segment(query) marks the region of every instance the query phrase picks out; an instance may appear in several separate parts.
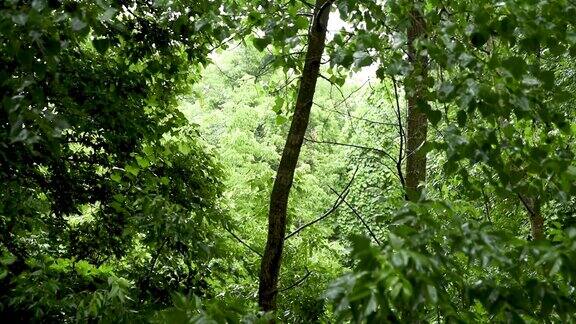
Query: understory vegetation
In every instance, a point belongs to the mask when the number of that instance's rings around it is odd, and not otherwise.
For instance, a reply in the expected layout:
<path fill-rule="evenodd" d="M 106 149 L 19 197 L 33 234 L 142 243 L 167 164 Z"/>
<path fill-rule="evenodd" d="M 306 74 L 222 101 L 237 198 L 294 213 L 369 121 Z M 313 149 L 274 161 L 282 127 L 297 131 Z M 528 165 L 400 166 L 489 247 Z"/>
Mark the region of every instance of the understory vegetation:
<path fill-rule="evenodd" d="M 276 1 L 206 0 L 5 0 L 0 7 L 0 316 L 9 323 L 274 323 L 576 323 L 576 2 L 569 0 L 294 0 Z"/>

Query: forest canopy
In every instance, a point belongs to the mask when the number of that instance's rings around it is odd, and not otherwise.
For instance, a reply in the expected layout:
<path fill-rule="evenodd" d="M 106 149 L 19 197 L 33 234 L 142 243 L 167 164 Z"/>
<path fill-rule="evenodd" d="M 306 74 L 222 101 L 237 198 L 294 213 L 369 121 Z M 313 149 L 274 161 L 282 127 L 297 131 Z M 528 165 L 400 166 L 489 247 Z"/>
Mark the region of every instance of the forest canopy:
<path fill-rule="evenodd" d="M 202 0 L 4 0 L 0 6 L 0 314 L 7 322 L 88 323 L 445 323 L 576 323 L 576 29 L 576 2 L 569 0 L 296 0 L 275 1 Z"/>

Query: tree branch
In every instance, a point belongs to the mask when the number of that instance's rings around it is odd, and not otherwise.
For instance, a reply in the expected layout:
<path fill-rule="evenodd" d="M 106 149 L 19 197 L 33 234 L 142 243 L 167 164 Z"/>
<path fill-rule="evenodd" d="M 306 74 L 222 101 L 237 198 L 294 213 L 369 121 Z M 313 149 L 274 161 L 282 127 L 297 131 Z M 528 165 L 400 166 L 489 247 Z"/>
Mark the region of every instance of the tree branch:
<path fill-rule="evenodd" d="M 349 189 L 355 177 L 358 170 L 358 166 L 354 172 L 350 180 L 345 187 L 340 193 L 336 193 L 338 197 L 330 209 L 321 216 L 312 221 L 301 226 L 291 233 L 287 235 L 284 239 L 285 240 L 297 234 L 304 229 L 324 219 L 330 215 L 344 202 L 346 197 L 350 193 Z M 333 190 L 332 188 L 329 189 Z"/>
<path fill-rule="evenodd" d="M 237 240 L 246 247 L 250 250 L 262 258 L 263 254 L 255 249 L 245 242 L 235 234 L 229 229 L 226 227 L 223 228 L 229 233 Z"/>
<path fill-rule="evenodd" d="M 313 143 L 324 144 L 328 144 L 342 146 L 350 147 L 371 151 L 373 151 L 385 156 L 391 159 L 392 161 L 397 162 L 395 158 L 387 152 L 381 149 L 363 146 L 362 145 L 343 143 L 328 141 L 319 141 L 315 140 L 305 137 L 305 140 Z"/>
<path fill-rule="evenodd" d="M 310 276 L 312 272 L 307 269 L 306 270 L 307 273 L 301 278 L 291 285 L 285 288 L 279 289 L 279 292 L 283 292 L 291 289 L 294 288 L 302 283 Z"/>
<path fill-rule="evenodd" d="M 345 117 L 349 117 L 350 118 L 355 119 L 369 123 L 374 124 L 388 126 L 397 126 L 397 124 L 395 123 L 391 123 L 379 121 L 377 121 L 353 115 L 348 111 L 345 113 L 335 109 L 328 108 L 315 102 L 313 104 L 324 110 L 333 112 Z"/>
<path fill-rule="evenodd" d="M 532 218 L 538 217 L 537 216 L 533 209 L 529 205 L 525 199 L 521 194 L 517 194 L 518 198 L 519 198 L 526 209 Z"/>
<path fill-rule="evenodd" d="M 343 201 L 361 222 L 368 231 L 370 235 L 378 245 L 381 245 L 380 241 L 379 241 L 374 233 L 369 226 L 361 216 L 355 208 L 351 205 L 344 199 L 343 200 Z M 330 188 L 333 192 L 337 194 L 337 192 L 332 188 Z"/>
<path fill-rule="evenodd" d="M 398 158 L 396 162 L 396 167 L 401 184 L 405 190 L 405 180 L 402 169 L 402 164 L 404 157 L 404 147 L 405 135 L 402 123 L 401 113 L 399 101 L 399 97 L 397 85 L 396 81 L 394 77 L 391 78 L 393 83 L 396 106 L 396 113 L 398 125 L 399 129 L 400 143 Z M 405 195 L 407 199 L 407 195 L 405 194 Z"/>
<path fill-rule="evenodd" d="M 332 4 L 335 1 L 333 0 L 326 0 L 319 9 L 314 19 L 316 20 L 320 20 L 320 19 L 325 11 L 325 10 L 329 9 Z M 315 25 L 319 32 L 321 29 L 322 28 L 327 28 L 327 26 L 323 26 L 320 23 Z"/>
<path fill-rule="evenodd" d="M 300 2 L 301 2 L 309 8 L 312 9 L 314 8 L 314 5 L 304 0 L 300 0 Z"/>
<path fill-rule="evenodd" d="M 485 188 L 481 188 L 481 190 L 484 200 L 485 213 L 486 217 L 490 224 L 492 222 L 490 214 L 490 203 L 489 198 L 484 189 Z"/>

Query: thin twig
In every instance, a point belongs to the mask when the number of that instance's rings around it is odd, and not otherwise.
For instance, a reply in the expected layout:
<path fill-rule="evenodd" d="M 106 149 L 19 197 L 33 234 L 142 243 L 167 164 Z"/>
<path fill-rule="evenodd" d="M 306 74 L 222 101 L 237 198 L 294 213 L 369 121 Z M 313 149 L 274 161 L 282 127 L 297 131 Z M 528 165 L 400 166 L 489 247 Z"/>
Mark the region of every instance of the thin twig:
<path fill-rule="evenodd" d="M 151 274 L 156 266 L 157 261 L 161 253 L 163 248 L 167 242 L 168 240 L 166 237 L 162 242 L 159 248 L 157 249 L 156 254 L 151 261 L 150 269 L 149 270 L 149 274 Z"/>
<path fill-rule="evenodd" d="M 284 239 L 285 240 L 297 234 L 304 229 L 324 219 L 333 213 L 344 201 L 346 197 L 349 193 L 349 189 L 358 171 L 358 166 L 354 172 L 351 178 L 345 187 L 338 195 L 338 197 L 330 209 L 321 216 L 310 222 L 303 225 L 299 227 L 291 233 L 287 235 Z"/>
<path fill-rule="evenodd" d="M 401 182 L 402 188 L 405 188 L 405 180 L 402 169 L 402 164 L 404 157 L 404 142 L 406 137 L 404 131 L 402 123 L 401 112 L 400 108 L 398 90 L 395 78 L 393 76 L 392 80 L 394 89 L 395 100 L 396 104 L 396 112 L 399 130 L 400 140 L 400 146 L 399 150 L 398 159 L 396 162 L 396 168 Z"/>
<path fill-rule="evenodd" d="M 263 257 L 263 254 L 258 251 L 245 242 L 235 234 L 229 229 L 226 227 L 223 228 L 229 233 L 237 240 L 246 247 L 253 252 L 258 255 L 258 256 Z"/>
<path fill-rule="evenodd" d="M 324 219 L 333 213 L 342 203 L 349 192 L 347 189 L 346 191 L 342 193 L 343 195 L 338 197 L 338 198 L 333 206 L 321 216 L 312 221 L 301 226 L 285 237 L 285 240 L 297 234 L 304 229 Z"/>
<path fill-rule="evenodd" d="M 485 188 L 481 188 L 481 192 L 482 192 L 484 198 L 484 202 L 485 212 L 487 219 L 490 222 L 488 223 L 492 223 L 492 222 L 490 214 L 490 203 L 489 198 L 484 189 Z"/>
<path fill-rule="evenodd" d="M 378 148 L 368 147 L 360 145 L 354 144 L 344 143 L 329 141 L 319 141 L 308 138 L 305 137 L 305 140 L 309 142 L 320 144 L 328 144 L 333 145 L 350 147 L 360 149 L 377 152 L 378 153 L 383 155 L 389 158 L 396 163 L 396 159 L 391 155 L 387 152 L 383 150 Z"/>
<path fill-rule="evenodd" d="M 307 279 L 312 273 L 312 272 L 307 269 L 306 268 L 307 273 L 301 278 L 291 285 L 285 288 L 283 288 L 278 290 L 279 292 L 283 292 L 291 289 L 299 285 Z"/>
<path fill-rule="evenodd" d="M 355 208 L 351 205 L 344 199 L 344 204 L 346 204 L 349 208 L 362 223 L 364 226 L 368 231 L 370 235 L 378 245 L 381 245 L 380 241 L 377 238 L 374 233 L 369 226 L 361 216 Z M 337 194 L 337 192 L 332 188 L 330 188 L 333 192 Z"/>
<path fill-rule="evenodd" d="M 285 83 L 280 87 L 273 90 L 269 92 L 270 95 L 274 95 L 278 93 L 284 89 L 290 86 L 293 82 L 293 81 L 298 79 L 298 77 L 289 77 L 287 76 L 285 80 Z"/>
<path fill-rule="evenodd" d="M 369 123 L 388 126 L 397 126 L 397 124 L 395 123 L 391 123 L 379 121 L 377 121 L 365 118 L 356 116 L 353 115 L 348 112 L 342 112 L 336 109 L 334 109 L 328 108 L 315 102 L 313 104 L 317 106 L 323 110 L 328 111 L 334 112 L 345 117 L 347 117 L 346 116 L 350 118 L 360 120 Z"/>
<path fill-rule="evenodd" d="M 331 88 L 334 87 L 339 93 L 342 98 L 343 99 L 334 106 L 339 106 L 344 103 L 347 107 L 349 111 L 348 101 L 352 96 L 354 94 L 362 89 L 367 84 L 369 84 L 369 80 L 367 80 L 361 85 L 357 88 L 352 91 L 347 95 L 345 95 L 341 88 L 338 84 L 336 84 L 331 80 L 327 77 L 319 73 L 319 77 L 325 80 L 331 84 Z"/>

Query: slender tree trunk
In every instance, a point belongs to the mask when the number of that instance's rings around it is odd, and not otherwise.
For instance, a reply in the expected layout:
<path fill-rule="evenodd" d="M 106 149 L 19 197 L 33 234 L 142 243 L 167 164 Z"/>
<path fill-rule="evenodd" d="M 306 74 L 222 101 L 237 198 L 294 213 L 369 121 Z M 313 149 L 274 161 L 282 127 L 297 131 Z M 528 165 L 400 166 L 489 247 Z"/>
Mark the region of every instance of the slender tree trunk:
<path fill-rule="evenodd" d="M 427 134 L 427 115 L 420 109 L 420 105 L 425 104 L 424 97 L 425 86 L 422 84 L 427 76 L 427 63 L 425 58 L 417 53 L 414 44 L 417 39 L 423 37 L 426 31 L 426 25 L 423 16 L 415 6 L 410 13 L 410 18 L 411 24 L 407 31 L 408 49 L 408 60 L 413 69 L 406 78 L 404 86 L 406 91 L 406 98 L 408 106 L 406 138 L 406 195 L 409 200 L 414 201 L 420 197 L 422 190 L 420 184 L 424 182 L 426 178 L 426 154 L 422 153 L 420 149 L 426 140 Z"/>
<path fill-rule="evenodd" d="M 531 228 L 531 235 L 534 240 L 541 240 L 545 239 L 544 230 L 544 219 L 541 213 L 541 203 L 539 199 L 531 197 L 526 197 L 521 195 L 519 196 L 527 210 L 530 222 Z"/>
<path fill-rule="evenodd" d="M 534 215 L 530 215 L 531 231 L 532 236 L 534 240 L 541 240 L 545 239 L 544 230 L 544 220 L 541 213 L 540 202 L 531 198 L 529 203 L 532 203 L 532 208 L 534 212 Z"/>
<path fill-rule="evenodd" d="M 291 124 L 278 169 L 271 194 L 268 221 L 268 232 L 267 241 L 261 264 L 259 290 L 259 305 L 262 310 L 267 311 L 275 309 L 275 298 L 278 292 L 278 281 L 281 263 L 286 227 L 286 218 L 288 199 L 293 180 L 295 170 L 307 128 L 322 56 L 324 50 L 327 26 L 331 0 L 317 0 L 314 12 L 314 20 L 308 36 L 308 46 L 297 99 Z"/>

